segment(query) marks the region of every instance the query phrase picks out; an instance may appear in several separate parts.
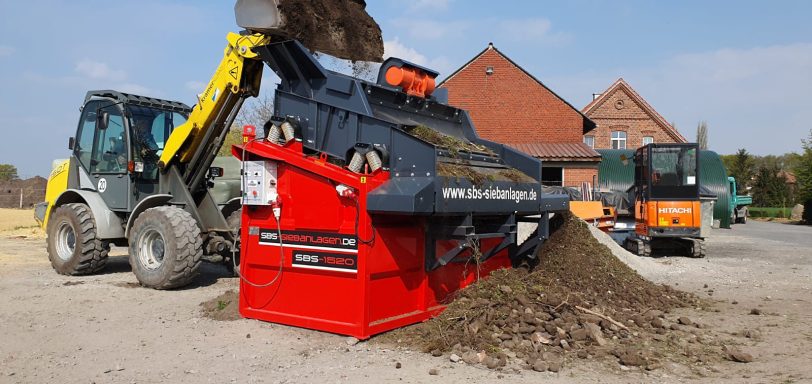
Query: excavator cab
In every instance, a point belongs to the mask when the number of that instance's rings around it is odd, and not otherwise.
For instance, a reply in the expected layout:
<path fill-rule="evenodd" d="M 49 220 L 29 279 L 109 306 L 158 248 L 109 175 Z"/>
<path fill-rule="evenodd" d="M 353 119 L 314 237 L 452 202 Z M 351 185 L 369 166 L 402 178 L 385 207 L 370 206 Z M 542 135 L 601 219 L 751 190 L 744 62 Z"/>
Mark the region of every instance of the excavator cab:
<path fill-rule="evenodd" d="M 692 143 L 670 143 L 668 144 L 649 144 L 638 149 L 635 154 L 635 181 L 634 186 L 636 231 L 634 235 L 626 241 L 627 248 L 640 255 L 647 256 L 651 254 L 653 247 L 686 250 L 690 256 L 704 257 L 704 247 L 700 233 L 701 223 L 698 144 Z"/>

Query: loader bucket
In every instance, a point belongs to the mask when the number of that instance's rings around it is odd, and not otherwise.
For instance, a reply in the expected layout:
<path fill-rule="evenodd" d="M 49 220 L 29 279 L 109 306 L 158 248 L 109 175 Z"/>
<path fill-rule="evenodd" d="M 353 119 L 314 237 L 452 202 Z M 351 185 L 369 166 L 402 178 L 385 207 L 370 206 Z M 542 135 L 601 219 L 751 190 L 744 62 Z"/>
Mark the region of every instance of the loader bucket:
<path fill-rule="evenodd" d="M 252 32 L 286 37 L 298 40 L 311 51 L 320 51 L 336 57 L 353 61 L 368 61 L 381 62 L 383 54 L 383 42 L 380 27 L 365 10 L 365 2 L 361 0 L 237 0 L 234 8 L 237 25 Z"/>
<path fill-rule="evenodd" d="M 254 32 L 273 34 L 283 33 L 283 21 L 278 6 L 279 0 L 237 0 L 235 7 L 235 15 L 238 26 Z"/>

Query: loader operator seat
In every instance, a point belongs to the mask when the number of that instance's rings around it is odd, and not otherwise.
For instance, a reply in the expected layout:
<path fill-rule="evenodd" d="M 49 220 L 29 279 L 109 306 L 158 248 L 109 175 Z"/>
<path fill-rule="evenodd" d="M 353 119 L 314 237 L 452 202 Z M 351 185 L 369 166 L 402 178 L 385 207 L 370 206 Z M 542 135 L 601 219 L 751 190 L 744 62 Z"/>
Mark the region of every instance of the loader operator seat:
<path fill-rule="evenodd" d="M 158 156 L 157 152 L 160 148 L 157 144 L 151 131 L 153 121 L 152 116 L 136 115 L 132 118 L 132 134 L 134 154 L 137 161 L 141 160 L 144 164 L 142 175 L 145 179 L 157 180 L 157 164 Z"/>

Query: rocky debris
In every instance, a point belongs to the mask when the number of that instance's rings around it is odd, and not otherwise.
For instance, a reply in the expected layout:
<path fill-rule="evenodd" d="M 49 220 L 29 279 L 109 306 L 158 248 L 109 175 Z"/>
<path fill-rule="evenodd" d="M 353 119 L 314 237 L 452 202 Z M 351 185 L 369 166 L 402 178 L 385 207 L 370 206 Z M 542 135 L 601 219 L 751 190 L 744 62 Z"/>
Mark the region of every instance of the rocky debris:
<path fill-rule="evenodd" d="M 621 365 L 630 366 L 636 367 L 645 365 L 646 361 L 643 357 L 639 351 L 627 350 L 615 350 L 613 353 L 618 359 Z"/>
<path fill-rule="evenodd" d="M 664 358 L 694 364 L 698 356 L 709 361 L 705 349 L 685 354 L 687 344 L 698 344 L 696 323 L 687 317 L 667 317 L 668 313 L 679 307 L 696 307 L 705 305 L 694 296 L 644 279 L 612 255 L 606 247 L 595 241 L 582 221 L 568 216 L 562 226 L 541 249 L 537 266 L 531 270 L 520 268 L 493 271 L 490 276 L 462 290 L 441 315 L 428 321 L 381 336 L 378 340 L 394 342 L 430 353 L 453 353 L 464 363 L 498 369 L 507 365 L 536 370 L 559 371 L 569 355 L 585 358 L 615 358 L 621 365 L 655 369 Z M 716 343 L 711 337 L 701 343 Z M 712 356 L 722 357 L 717 348 Z"/>
<path fill-rule="evenodd" d="M 538 372 L 545 372 L 549 370 L 549 364 L 545 361 L 541 359 L 537 359 L 534 363 L 533 362 L 532 369 Z"/>
<path fill-rule="evenodd" d="M 462 358 L 458 355 L 454 353 L 453 353 L 449 356 L 449 360 L 454 363 L 456 363 L 462 360 Z"/>
<path fill-rule="evenodd" d="M 359 343 L 360 340 L 354 337 L 348 337 L 345 339 L 345 343 L 350 346 L 353 346 Z"/>
<path fill-rule="evenodd" d="M 693 326 L 694 324 L 692 320 L 686 317 L 681 317 L 679 318 L 678 319 L 678 323 L 682 325 L 689 326 Z"/>
<path fill-rule="evenodd" d="M 762 315 L 762 311 L 761 310 L 757 308 L 754 308 L 750 310 L 749 314 L 752 315 Z"/>
<path fill-rule="evenodd" d="M 588 338 L 600 346 L 603 346 L 607 343 L 603 336 L 603 332 L 601 330 L 600 326 L 593 323 L 587 323 L 584 325 Z"/>
<path fill-rule="evenodd" d="M 432 368 L 428 370 L 429 375 L 439 375 L 439 370 L 435 368 Z"/>
<path fill-rule="evenodd" d="M 802 204 L 796 204 L 792 209 L 790 215 L 790 220 L 794 221 L 798 221 L 802 220 L 803 217 L 804 207 Z"/>
<path fill-rule="evenodd" d="M 749 353 L 742 351 L 735 347 L 725 346 L 724 350 L 729 360 L 742 363 L 748 363 L 754 361 L 753 356 Z"/>
<path fill-rule="evenodd" d="M 463 353 L 462 357 L 461 358 L 465 363 L 473 365 L 479 363 L 480 361 L 476 352 L 470 351 Z"/>
<path fill-rule="evenodd" d="M 740 336 L 754 340 L 758 341 L 762 339 L 762 335 L 760 331 L 754 330 L 746 329 L 748 330 L 743 330 L 737 333 Z"/>

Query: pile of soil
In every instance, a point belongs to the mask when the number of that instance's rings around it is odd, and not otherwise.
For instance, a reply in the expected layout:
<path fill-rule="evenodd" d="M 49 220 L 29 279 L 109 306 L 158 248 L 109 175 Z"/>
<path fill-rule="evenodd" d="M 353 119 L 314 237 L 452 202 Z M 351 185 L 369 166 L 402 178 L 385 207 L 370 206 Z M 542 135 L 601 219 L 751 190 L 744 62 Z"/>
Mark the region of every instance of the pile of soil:
<path fill-rule="evenodd" d="M 373 18 L 365 11 L 365 2 L 361 0 L 285 0 L 280 2 L 278 7 L 284 19 L 285 30 L 289 36 L 298 40 L 310 50 L 323 52 L 336 57 L 353 61 L 368 61 L 381 62 L 384 51 L 382 36 L 380 28 Z"/>
<path fill-rule="evenodd" d="M 224 293 L 210 300 L 201 303 L 202 311 L 203 316 L 214 320 L 223 321 L 229 321 L 238 320 L 242 318 L 239 312 L 239 293 L 233 290 L 229 290 Z"/>
<path fill-rule="evenodd" d="M 457 157 L 459 151 L 478 152 L 490 155 L 496 155 L 489 148 L 453 137 L 439 132 L 433 129 L 423 125 L 418 125 L 406 131 L 411 135 L 434 145 L 445 148 L 451 153 L 452 157 Z"/>
<path fill-rule="evenodd" d="M 505 169 L 496 169 L 474 168 L 468 165 L 459 156 L 460 151 L 482 153 L 494 156 L 494 152 L 485 146 L 476 144 L 441 133 L 424 125 L 419 125 L 406 130 L 410 135 L 437 146 L 447 149 L 451 158 L 459 161 L 459 163 L 438 163 L 437 174 L 440 176 L 457 179 L 468 179 L 475 185 L 481 185 L 486 181 L 510 181 L 518 183 L 534 183 L 534 179 L 518 170 L 513 168 Z"/>
<path fill-rule="evenodd" d="M 514 168 L 501 169 L 489 168 L 476 168 L 465 164 L 449 163 L 439 163 L 437 167 L 437 175 L 457 180 L 462 179 L 467 179 L 471 181 L 473 185 L 478 186 L 482 185 L 486 181 L 509 181 L 517 183 L 535 183 L 535 180 Z"/>
<path fill-rule="evenodd" d="M 45 200 L 45 192 L 47 184 L 47 180 L 39 175 L 31 178 L 23 180 L 13 180 L 0 182 L 0 208 L 20 208 L 20 195 L 22 190 L 23 200 L 22 208 L 32 208 L 35 204 Z"/>
<path fill-rule="evenodd" d="M 624 365 L 655 369 L 665 361 L 677 361 L 688 364 L 704 364 L 722 358 L 721 346 L 700 325 L 685 317 L 675 318 L 670 313 L 674 308 L 704 306 L 701 301 L 693 295 L 647 281 L 611 254 L 608 248 L 595 240 L 584 222 L 567 214 L 561 228 L 553 234 L 540 250 L 538 264 L 531 270 L 521 268 L 501 270 L 459 292 L 456 298 L 440 316 L 426 322 L 392 332 L 381 337 L 383 341 L 421 350 L 436 356 L 451 354 L 451 360 L 484 365 L 493 369 L 505 367 L 558 371 L 565 362 L 574 358 L 601 358 Z"/>

